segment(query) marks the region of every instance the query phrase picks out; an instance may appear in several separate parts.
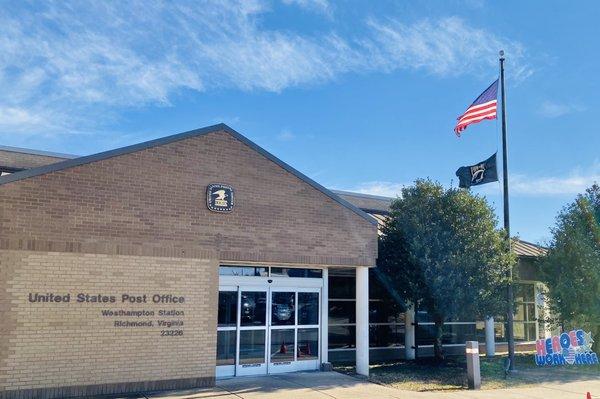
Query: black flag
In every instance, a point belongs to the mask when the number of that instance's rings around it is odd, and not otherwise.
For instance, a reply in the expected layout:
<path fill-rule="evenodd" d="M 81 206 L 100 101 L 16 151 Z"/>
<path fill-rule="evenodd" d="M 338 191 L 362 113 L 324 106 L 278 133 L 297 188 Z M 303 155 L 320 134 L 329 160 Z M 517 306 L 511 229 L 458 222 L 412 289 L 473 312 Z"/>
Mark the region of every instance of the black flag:
<path fill-rule="evenodd" d="M 468 188 L 471 186 L 478 185 L 498 181 L 497 170 L 496 153 L 486 160 L 475 165 L 460 167 L 456 172 L 456 176 L 458 176 L 460 181 L 459 187 L 464 188 Z"/>

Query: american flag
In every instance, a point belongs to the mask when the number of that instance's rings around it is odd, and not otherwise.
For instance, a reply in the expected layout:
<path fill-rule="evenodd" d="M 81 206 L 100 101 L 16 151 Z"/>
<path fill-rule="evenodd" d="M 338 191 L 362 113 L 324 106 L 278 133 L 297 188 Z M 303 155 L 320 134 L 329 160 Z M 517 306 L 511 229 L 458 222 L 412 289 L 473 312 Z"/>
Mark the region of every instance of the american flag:
<path fill-rule="evenodd" d="M 460 137 L 460 133 L 466 129 L 468 125 L 476 123 L 486 119 L 496 119 L 497 115 L 497 100 L 498 80 L 496 80 L 474 101 L 462 115 L 457 118 L 458 122 L 454 130 L 456 134 Z"/>

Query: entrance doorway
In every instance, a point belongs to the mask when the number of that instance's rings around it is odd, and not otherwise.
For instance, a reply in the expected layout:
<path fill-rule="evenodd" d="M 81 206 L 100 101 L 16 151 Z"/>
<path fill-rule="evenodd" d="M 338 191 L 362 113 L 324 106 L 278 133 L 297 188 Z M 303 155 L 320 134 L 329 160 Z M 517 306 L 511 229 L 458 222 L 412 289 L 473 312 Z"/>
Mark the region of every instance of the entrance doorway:
<path fill-rule="evenodd" d="M 320 363 L 321 294 L 322 278 L 265 278 L 245 276 L 221 276 L 221 283 L 219 289 L 219 309 L 217 335 L 217 378 L 225 377 L 269 374 L 305 370 L 318 370 Z"/>

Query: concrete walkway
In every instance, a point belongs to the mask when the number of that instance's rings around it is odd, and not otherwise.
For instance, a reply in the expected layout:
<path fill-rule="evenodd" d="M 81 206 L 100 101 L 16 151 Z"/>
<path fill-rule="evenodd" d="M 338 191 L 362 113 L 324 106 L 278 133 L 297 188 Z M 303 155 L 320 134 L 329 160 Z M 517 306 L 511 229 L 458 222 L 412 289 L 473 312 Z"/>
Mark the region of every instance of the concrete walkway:
<path fill-rule="evenodd" d="M 543 385 L 532 388 L 520 388 L 493 390 L 471 391 L 462 390 L 449 392 L 430 392 L 424 393 L 400 390 L 371 383 L 358 378 L 334 372 L 301 372 L 295 373 L 256 377 L 243 377 L 218 381 L 216 388 L 185 391 L 164 392 L 153 394 L 148 394 L 145 398 L 160 399 L 203 399 L 207 398 L 224 399 L 297 399 L 412 399 L 416 398 L 433 399 L 476 398 L 505 399 L 585 399 L 588 391 L 592 393 L 592 398 L 600 398 L 600 378 L 595 380 Z"/>

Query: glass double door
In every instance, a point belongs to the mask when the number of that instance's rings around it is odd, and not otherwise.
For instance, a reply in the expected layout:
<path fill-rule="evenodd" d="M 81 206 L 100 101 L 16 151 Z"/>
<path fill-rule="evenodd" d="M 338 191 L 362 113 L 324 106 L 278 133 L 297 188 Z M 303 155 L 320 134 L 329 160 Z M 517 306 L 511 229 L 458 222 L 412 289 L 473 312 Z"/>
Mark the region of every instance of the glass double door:
<path fill-rule="evenodd" d="M 219 309 L 217 339 L 217 377 L 254 375 L 305 370 L 314 370 L 319 368 L 320 315 L 320 288 L 305 288 L 299 289 L 239 286 L 237 287 L 221 287 L 219 294 Z"/>

